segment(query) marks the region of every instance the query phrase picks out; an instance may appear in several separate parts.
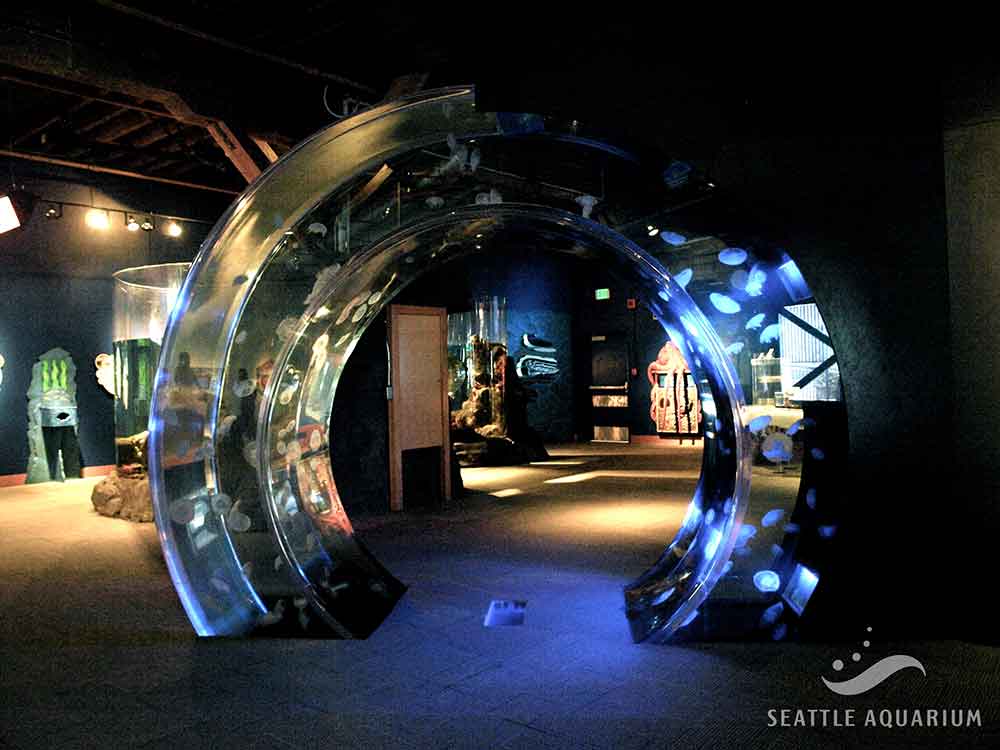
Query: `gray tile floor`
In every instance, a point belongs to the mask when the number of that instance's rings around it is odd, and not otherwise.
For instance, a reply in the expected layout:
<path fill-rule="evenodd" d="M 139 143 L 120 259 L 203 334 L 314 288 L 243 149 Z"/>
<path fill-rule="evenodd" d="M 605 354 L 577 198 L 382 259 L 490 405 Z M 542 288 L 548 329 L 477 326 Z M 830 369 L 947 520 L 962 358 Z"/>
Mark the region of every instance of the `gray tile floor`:
<path fill-rule="evenodd" d="M 925 663 L 927 677 L 908 669 L 864 696 L 845 698 L 830 694 L 819 679 L 834 658 L 847 658 L 851 644 L 722 643 L 663 646 L 631 644 L 621 609 L 620 586 L 655 556 L 682 516 L 690 483 L 621 477 L 551 485 L 545 479 L 581 472 L 581 464 L 516 471 L 476 470 L 466 473 L 466 483 L 479 490 L 521 489 L 521 494 L 500 499 L 478 494 L 448 513 L 357 519 L 368 545 L 411 588 L 382 628 L 366 641 L 196 639 L 192 634 L 162 564 L 154 528 L 99 517 L 89 509 L 90 480 L 0 489 L 0 747 L 287 748 L 377 748 L 944 747 L 1000 747 L 1000 650 L 959 642 L 893 643 L 874 638 L 872 653 L 909 653 Z M 979 708 L 982 728 L 768 727 L 768 709 L 854 709 L 860 725 L 867 709 Z M 482 619 L 493 598 L 527 598 L 527 621 L 518 628 L 483 628 Z M 589 451 L 585 468 L 644 468 L 643 450 L 628 452 Z M 670 456 L 677 469 L 697 467 L 697 453 Z"/>

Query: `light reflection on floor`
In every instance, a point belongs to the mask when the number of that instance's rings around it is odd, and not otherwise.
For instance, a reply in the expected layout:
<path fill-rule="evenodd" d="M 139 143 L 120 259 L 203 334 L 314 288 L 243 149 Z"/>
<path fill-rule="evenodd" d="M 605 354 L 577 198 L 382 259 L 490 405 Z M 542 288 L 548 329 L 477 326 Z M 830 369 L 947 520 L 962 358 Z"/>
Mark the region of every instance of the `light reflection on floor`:
<path fill-rule="evenodd" d="M 379 521 L 378 527 L 395 526 L 393 534 L 440 535 L 438 545 L 427 554 L 494 557 L 542 563 L 550 570 L 564 566 L 582 573 L 592 566 L 594 574 L 614 576 L 615 591 L 654 562 L 674 537 L 685 516 L 701 471 L 701 445 L 666 440 L 635 442 L 629 445 L 581 444 L 549 446 L 551 460 L 518 466 L 464 468 L 461 475 L 470 494 L 447 510 L 414 516 L 408 514 Z M 733 599 L 753 599 L 760 595 L 752 584 L 753 573 L 771 566 L 773 546 L 783 541 L 783 524 L 766 527 L 760 523 L 762 515 L 777 508 L 790 517 L 800 480 L 795 472 L 780 474 L 765 465 L 753 468 L 750 504 L 744 523 L 757 528 L 753 543 L 733 556 L 733 566 L 717 587 L 715 596 Z M 396 573 L 418 581 L 421 575 L 417 558 L 410 557 Z M 392 563 L 394 550 L 380 542 L 379 533 L 364 538 L 379 553 L 385 545 L 386 563 Z M 530 592 L 517 590 L 510 595 L 528 596 Z M 436 526 L 433 533 L 426 529 L 427 523 Z M 443 532 L 451 523 L 453 535 Z"/>

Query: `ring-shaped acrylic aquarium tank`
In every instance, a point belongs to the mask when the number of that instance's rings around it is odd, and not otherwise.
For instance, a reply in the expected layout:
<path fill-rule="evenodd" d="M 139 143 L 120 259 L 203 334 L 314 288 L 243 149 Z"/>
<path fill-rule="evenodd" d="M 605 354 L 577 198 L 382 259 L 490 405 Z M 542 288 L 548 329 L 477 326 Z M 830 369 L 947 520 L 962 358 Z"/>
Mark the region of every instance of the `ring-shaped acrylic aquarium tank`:
<path fill-rule="evenodd" d="M 734 550 L 744 545 L 755 439 L 731 345 L 721 339 L 713 317 L 734 315 L 767 284 L 787 290 L 786 302 L 804 298 L 794 287 L 797 271 L 775 281 L 786 256 L 774 252 L 751 266 L 743 249 L 709 244 L 707 249 L 729 268 L 748 264 L 729 290 L 707 292 L 701 307 L 686 290 L 692 269 L 671 268 L 641 246 L 651 238 L 668 248 L 705 247 L 705 240 L 649 223 L 650 215 L 669 216 L 686 201 L 683 189 L 672 207 L 663 198 L 683 177 L 684 167 L 651 170 L 631 153 L 531 115 L 479 111 L 472 88 L 464 87 L 423 93 L 366 111 L 319 132 L 276 163 L 236 201 L 206 240 L 185 281 L 163 340 L 150 428 L 150 468 L 157 525 L 170 573 L 193 627 L 201 635 L 237 635 L 255 632 L 366 637 L 377 628 L 407 589 L 359 541 L 341 502 L 330 459 L 331 412 L 343 367 L 367 327 L 408 284 L 453 259 L 474 257 L 532 236 L 554 253 L 594 260 L 635 291 L 688 364 L 703 419 L 702 472 L 683 524 L 660 558 L 624 589 L 626 615 L 634 640 L 663 639 L 689 624 L 724 573 Z M 623 186 L 612 210 L 598 217 L 599 198 L 582 188 L 538 189 L 543 180 L 517 181 L 508 166 L 527 158 L 543 176 L 547 164 L 599 164 L 603 178 Z M 815 574 L 786 555 L 784 569 L 762 576 L 758 589 L 786 599 L 798 615 L 815 586 Z M 765 314 L 737 326 L 766 343 Z"/>

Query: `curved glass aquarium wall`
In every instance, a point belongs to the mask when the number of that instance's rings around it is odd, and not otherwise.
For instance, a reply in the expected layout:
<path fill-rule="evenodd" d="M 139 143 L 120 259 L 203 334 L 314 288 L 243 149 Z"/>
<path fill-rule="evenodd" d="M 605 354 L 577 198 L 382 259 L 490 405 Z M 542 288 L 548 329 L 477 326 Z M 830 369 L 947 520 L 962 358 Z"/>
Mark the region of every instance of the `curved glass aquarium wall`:
<path fill-rule="evenodd" d="M 272 633 L 366 637 L 382 622 L 406 588 L 361 545 L 339 496 L 330 460 L 331 411 L 343 368 L 366 328 L 406 286 L 447 261 L 522 245 L 528 237 L 554 254 L 597 261 L 615 279 L 628 286 L 684 359 L 701 416 L 702 472 L 682 526 L 649 570 L 624 587 L 626 615 L 634 639 L 665 638 L 694 622 L 708 595 L 724 577 L 750 580 L 761 560 L 733 552 L 751 547 L 746 516 L 760 443 L 775 414 L 752 415 L 746 401 L 751 384 L 738 357 L 764 344 L 736 346 L 733 330 L 765 344 L 787 299 L 810 299 L 787 290 L 780 272 L 784 251 L 760 241 L 748 249 L 680 224 L 689 210 L 711 196 L 711 186 L 690 178 L 681 164 L 648 164 L 629 152 L 540 116 L 480 111 L 471 87 L 423 93 L 360 113 L 317 133 L 274 165 L 237 200 L 210 235 L 184 282 L 163 341 L 151 419 L 150 465 L 157 525 L 175 587 L 196 630 L 201 635 Z M 794 581 L 794 544 L 783 560 L 769 552 L 760 608 L 769 629 L 782 627 L 790 614 L 773 609 Z M 468 355 L 461 335 L 448 336 L 454 359 Z M 799 575 L 802 607 L 816 585 Z M 501 316 L 498 304 L 483 312 L 482 319 Z M 721 288 L 718 266 L 733 283 Z M 704 223 L 694 210 L 691 227 Z"/>
<path fill-rule="evenodd" d="M 172 263 L 122 269 L 114 274 L 113 320 L 115 420 L 115 438 L 132 438 L 146 431 L 152 402 L 154 381 L 161 345 L 169 316 L 191 263 Z M 118 465 L 127 459 L 119 454 Z"/>

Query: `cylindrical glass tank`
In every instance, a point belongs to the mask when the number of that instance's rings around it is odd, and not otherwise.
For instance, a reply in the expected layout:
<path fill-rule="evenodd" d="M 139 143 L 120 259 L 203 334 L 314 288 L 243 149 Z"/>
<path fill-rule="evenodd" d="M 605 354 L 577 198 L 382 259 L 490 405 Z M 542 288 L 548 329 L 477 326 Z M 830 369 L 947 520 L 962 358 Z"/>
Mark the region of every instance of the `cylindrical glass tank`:
<path fill-rule="evenodd" d="M 460 408 L 467 398 L 469 393 L 468 363 L 469 357 L 469 346 L 472 330 L 472 313 L 467 311 L 448 315 L 448 353 L 449 381 L 448 388 L 451 411 Z"/>
<path fill-rule="evenodd" d="M 479 431 L 489 437 L 506 436 L 506 423 L 504 405 L 504 376 L 507 354 L 506 298 L 496 296 L 483 296 L 474 300 L 472 316 L 472 335 L 469 348 L 470 353 L 469 370 L 471 377 L 470 387 L 474 389 L 485 388 L 489 390 L 490 421 L 488 425 L 478 425 Z"/>
<path fill-rule="evenodd" d="M 122 269 L 114 274 L 115 284 L 113 303 L 113 332 L 115 383 L 115 433 L 117 445 L 123 445 L 121 439 L 135 436 L 147 430 L 150 407 L 159 352 L 168 318 L 191 264 L 187 263 L 170 263 Z M 117 465 L 129 462 L 129 455 L 120 450 L 117 454 Z"/>

